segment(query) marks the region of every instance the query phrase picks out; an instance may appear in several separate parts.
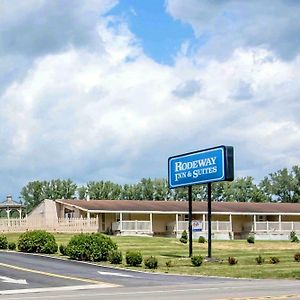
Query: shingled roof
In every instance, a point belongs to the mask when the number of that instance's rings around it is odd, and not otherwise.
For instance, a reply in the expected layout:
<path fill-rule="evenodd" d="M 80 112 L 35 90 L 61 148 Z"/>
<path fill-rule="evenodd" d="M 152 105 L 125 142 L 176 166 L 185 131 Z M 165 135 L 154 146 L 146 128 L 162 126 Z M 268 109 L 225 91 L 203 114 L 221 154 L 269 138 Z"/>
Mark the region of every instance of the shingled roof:
<path fill-rule="evenodd" d="M 162 212 L 170 212 L 188 213 L 188 202 L 184 201 L 158 201 L 136 200 L 92 200 L 88 201 L 84 200 L 56 200 L 56 202 L 76 207 L 80 209 L 92 212 Z M 228 202 L 212 202 L 212 209 L 213 213 L 228 213 L 239 214 L 237 213 L 245 214 L 249 213 L 278 214 L 300 214 L 300 203 L 262 203 Z M 207 212 L 207 202 L 203 202 L 193 201 L 193 213 L 200 213 Z"/>

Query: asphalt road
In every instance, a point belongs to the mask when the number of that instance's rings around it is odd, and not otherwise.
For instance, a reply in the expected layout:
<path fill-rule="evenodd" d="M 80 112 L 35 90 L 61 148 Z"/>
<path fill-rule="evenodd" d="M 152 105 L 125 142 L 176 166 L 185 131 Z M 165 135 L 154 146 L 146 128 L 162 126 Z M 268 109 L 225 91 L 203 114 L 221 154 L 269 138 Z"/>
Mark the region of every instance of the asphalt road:
<path fill-rule="evenodd" d="M 300 282 L 289 280 L 258 280 L 219 278 L 192 276 L 182 276 L 163 274 L 154 274 L 102 267 L 90 264 L 36 255 L 2 251 L 0 255 L 0 299 L 42 299 L 46 300 L 55 299 L 63 300 L 70 299 L 74 300 L 87 299 L 183 299 L 230 299 L 262 299 L 300 299 Z"/>

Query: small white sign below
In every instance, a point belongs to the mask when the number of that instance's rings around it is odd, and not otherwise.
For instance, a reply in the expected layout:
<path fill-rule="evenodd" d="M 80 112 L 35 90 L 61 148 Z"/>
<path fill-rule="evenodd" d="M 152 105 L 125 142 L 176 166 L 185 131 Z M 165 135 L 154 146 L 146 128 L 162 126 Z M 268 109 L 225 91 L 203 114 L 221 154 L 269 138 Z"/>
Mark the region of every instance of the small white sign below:
<path fill-rule="evenodd" d="M 4 276 L 0 276 L 0 280 L 5 283 L 19 284 L 26 285 L 28 284 L 26 280 L 24 279 L 15 279 Z"/>

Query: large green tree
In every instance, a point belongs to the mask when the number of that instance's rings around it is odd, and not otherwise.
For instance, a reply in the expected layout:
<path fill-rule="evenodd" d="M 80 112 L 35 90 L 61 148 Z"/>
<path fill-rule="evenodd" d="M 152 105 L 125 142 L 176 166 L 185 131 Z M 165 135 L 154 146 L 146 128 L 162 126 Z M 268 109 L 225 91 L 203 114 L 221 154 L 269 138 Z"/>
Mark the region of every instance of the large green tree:
<path fill-rule="evenodd" d="M 34 207 L 35 207 L 45 199 L 67 199 L 74 198 L 77 190 L 77 185 L 69 179 L 65 180 L 55 179 L 57 180 L 45 181 L 34 181 L 30 182 L 25 186 L 22 189 L 20 194 L 23 199 L 25 204 L 27 208 L 27 212 L 31 212 Z"/>

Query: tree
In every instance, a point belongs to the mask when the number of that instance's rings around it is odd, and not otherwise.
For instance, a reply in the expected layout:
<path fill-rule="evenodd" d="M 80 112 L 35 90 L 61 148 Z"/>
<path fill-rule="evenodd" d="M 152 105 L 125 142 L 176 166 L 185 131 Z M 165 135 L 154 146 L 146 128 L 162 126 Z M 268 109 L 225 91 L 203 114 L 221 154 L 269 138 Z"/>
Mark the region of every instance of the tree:
<path fill-rule="evenodd" d="M 253 183 L 253 179 L 250 175 L 246 177 L 238 178 L 236 180 L 232 182 L 228 182 L 224 183 L 224 201 L 229 201 L 248 202 L 252 202 L 255 197 L 256 203 L 258 200 L 258 190 L 257 186 Z"/>
<path fill-rule="evenodd" d="M 290 173 L 287 168 L 281 169 L 276 172 L 272 173 L 268 176 L 264 178 L 260 185 L 261 190 L 266 194 L 267 198 L 275 201 L 284 202 L 300 202 L 300 189 L 299 185 L 300 181 L 300 170 L 299 166 L 293 166 L 292 170 Z"/>
<path fill-rule="evenodd" d="M 170 199 L 171 195 L 168 185 L 167 179 L 154 179 L 153 183 L 154 187 L 154 200 L 166 200 Z"/>
<path fill-rule="evenodd" d="M 42 202 L 45 198 L 44 197 L 44 182 L 40 181 L 34 181 L 29 183 L 21 189 L 21 196 L 23 199 L 28 213 L 32 211 L 32 209 Z"/>
<path fill-rule="evenodd" d="M 77 185 L 70 180 L 64 180 L 56 179 L 58 180 L 44 181 L 36 181 L 30 182 L 22 188 L 21 193 L 21 197 L 23 198 L 24 202 L 27 207 L 27 212 L 31 212 L 33 208 L 39 204 L 45 199 L 53 199 L 51 200 L 60 199 L 69 199 L 74 197 L 77 189 Z"/>

